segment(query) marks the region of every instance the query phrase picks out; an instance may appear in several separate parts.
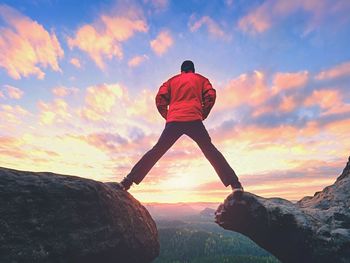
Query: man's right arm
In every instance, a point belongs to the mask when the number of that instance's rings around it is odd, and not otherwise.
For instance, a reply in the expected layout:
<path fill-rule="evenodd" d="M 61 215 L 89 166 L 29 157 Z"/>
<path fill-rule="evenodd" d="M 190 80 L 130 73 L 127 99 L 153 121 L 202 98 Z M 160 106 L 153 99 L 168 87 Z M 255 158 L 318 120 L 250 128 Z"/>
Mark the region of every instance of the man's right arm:
<path fill-rule="evenodd" d="M 158 92 L 156 96 L 156 105 L 159 112 L 164 119 L 168 118 L 167 117 L 168 110 L 168 106 L 170 102 L 169 82 L 170 81 L 168 81 L 164 83 L 163 83 Z"/>
<path fill-rule="evenodd" d="M 203 86 L 203 92 L 202 96 L 203 100 L 202 110 L 203 116 L 203 120 L 207 118 L 211 110 L 215 103 L 216 97 L 216 91 L 212 86 L 208 79 L 206 79 Z"/>

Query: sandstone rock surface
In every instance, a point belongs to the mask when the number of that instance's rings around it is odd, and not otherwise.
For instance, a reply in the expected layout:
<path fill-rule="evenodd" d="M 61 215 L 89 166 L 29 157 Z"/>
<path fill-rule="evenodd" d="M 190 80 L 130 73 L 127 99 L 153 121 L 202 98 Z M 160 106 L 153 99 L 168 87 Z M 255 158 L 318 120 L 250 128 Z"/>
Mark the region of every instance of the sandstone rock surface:
<path fill-rule="evenodd" d="M 343 172 L 338 178 L 334 184 L 327 187 L 320 192 L 316 192 L 313 197 L 305 197 L 296 203 L 291 202 L 280 198 L 263 198 L 247 192 L 243 194 L 242 198 L 238 200 L 231 195 L 226 198 L 223 204 L 220 205 L 216 212 L 216 222 L 223 228 L 239 232 L 249 237 L 258 244 L 284 262 L 350 262 L 350 158 Z"/>
<path fill-rule="evenodd" d="M 73 176 L 60 175 L 51 173 L 40 173 L 20 171 L 4 168 L 0 168 L 0 262 L 58 262 L 71 263 L 82 262 L 86 263 L 103 262 L 150 262 L 159 255 L 158 235 L 155 223 L 145 208 L 127 192 L 117 189 L 113 183 L 104 183 Z"/>

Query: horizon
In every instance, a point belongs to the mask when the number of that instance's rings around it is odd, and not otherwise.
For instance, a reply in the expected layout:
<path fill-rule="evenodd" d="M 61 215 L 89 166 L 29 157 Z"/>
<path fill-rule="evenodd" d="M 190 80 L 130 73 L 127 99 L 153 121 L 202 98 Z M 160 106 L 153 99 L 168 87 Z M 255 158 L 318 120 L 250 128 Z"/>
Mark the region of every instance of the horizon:
<path fill-rule="evenodd" d="M 166 0 L 103 0 L 78 2 L 43 0 L 0 0 L 0 166 L 27 171 L 43 171 L 79 176 L 105 182 L 121 181 L 141 157 L 155 144 L 163 129 L 165 122 L 156 109 L 154 99 L 160 85 L 174 75 L 179 74 L 182 61 L 189 59 L 194 62 L 196 71 L 209 79 L 217 93 L 217 100 L 208 118 L 204 122 L 215 146 L 220 150 L 239 177 L 245 190 L 264 197 L 279 197 L 294 201 L 309 196 L 333 183 L 343 170 L 350 154 L 350 88 L 350 2 L 345 0 L 276 1 L 270 0 L 228 0 L 204 2 L 190 0 L 186 2 Z M 217 175 L 196 144 L 183 135 L 160 160 L 139 185 L 135 185 L 128 191 L 143 204 L 221 203 L 230 192 L 230 187 L 225 188 Z"/>

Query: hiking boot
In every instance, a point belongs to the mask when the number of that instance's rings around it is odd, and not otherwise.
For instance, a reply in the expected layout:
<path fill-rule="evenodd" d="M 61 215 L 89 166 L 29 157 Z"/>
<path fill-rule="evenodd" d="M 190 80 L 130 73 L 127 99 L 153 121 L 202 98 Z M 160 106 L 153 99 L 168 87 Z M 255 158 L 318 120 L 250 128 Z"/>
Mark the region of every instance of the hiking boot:
<path fill-rule="evenodd" d="M 130 189 L 130 188 L 133 183 L 129 178 L 125 177 L 124 177 L 122 181 L 119 184 L 121 189 L 126 191 Z"/>
<path fill-rule="evenodd" d="M 241 198 L 243 194 L 244 190 L 241 184 L 241 183 L 238 182 L 238 183 L 231 184 L 232 192 L 232 193 L 235 199 L 236 198 Z"/>

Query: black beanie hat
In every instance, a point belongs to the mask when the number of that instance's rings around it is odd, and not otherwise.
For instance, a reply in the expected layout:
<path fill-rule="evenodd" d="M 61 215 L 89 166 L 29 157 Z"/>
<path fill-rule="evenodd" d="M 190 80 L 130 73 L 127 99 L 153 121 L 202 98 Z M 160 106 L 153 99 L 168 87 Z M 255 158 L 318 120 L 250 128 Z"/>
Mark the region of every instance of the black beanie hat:
<path fill-rule="evenodd" d="M 192 71 L 193 73 L 195 72 L 194 63 L 192 61 L 188 60 L 187 60 L 183 62 L 181 66 L 181 72 L 187 72 Z"/>

